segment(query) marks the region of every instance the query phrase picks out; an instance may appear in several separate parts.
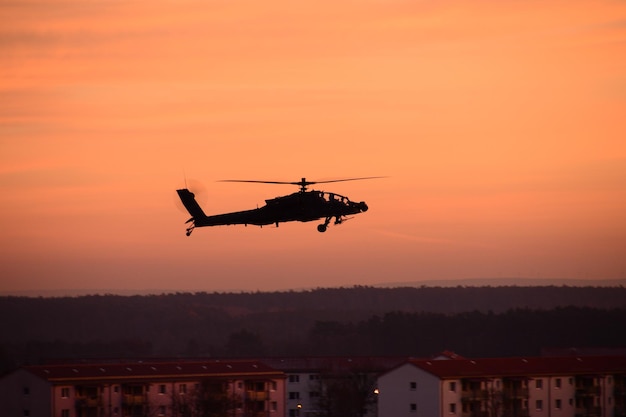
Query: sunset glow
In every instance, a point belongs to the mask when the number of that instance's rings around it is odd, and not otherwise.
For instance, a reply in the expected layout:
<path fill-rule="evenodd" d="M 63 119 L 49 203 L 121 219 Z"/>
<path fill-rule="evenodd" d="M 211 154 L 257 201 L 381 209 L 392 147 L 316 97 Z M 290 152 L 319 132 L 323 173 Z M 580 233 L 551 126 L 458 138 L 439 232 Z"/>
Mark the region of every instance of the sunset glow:
<path fill-rule="evenodd" d="M 83 289 L 95 291 L 113 289 L 187 291 L 295 289 L 430 280 L 509 277 L 587 279 L 626 279 L 626 3 L 619 1 L 478 1 L 474 2 L 362 1 L 85 1 L 0 2 L 0 150 L 0 292 Z M 198 229 L 188 239 L 184 233 L 188 214 L 177 210 L 175 190 L 196 179 L 206 188 L 205 213 L 211 214 L 255 208 L 267 199 L 297 191 L 288 186 L 216 182 L 228 178 L 284 181 L 315 180 L 382 175 L 382 179 L 315 186 L 367 202 L 371 210 L 323 234 L 316 232 L 317 222 L 282 224 L 278 227 L 233 226 Z"/>

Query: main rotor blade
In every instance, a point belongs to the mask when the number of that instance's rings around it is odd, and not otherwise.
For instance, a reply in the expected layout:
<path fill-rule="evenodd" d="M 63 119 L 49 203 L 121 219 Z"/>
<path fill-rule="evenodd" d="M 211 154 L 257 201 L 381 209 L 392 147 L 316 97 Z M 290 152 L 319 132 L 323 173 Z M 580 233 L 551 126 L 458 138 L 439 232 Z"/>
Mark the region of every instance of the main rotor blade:
<path fill-rule="evenodd" d="M 253 183 L 257 183 L 278 184 L 297 185 L 301 183 L 299 181 L 298 183 L 292 182 L 270 181 L 252 180 L 220 180 L 217 182 L 232 182 Z"/>
<path fill-rule="evenodd" d="M 277 184 L 298 185 L 310 185 L 324 183 L 328 183 L 339 182 L 360 180 L 382 178 L 386 178 L 382 176 L 373 176 L 371 177 L 363 177 L 343 179 L 330 180 L 318 181 L 308 181 L 304 178 L 300 181 L 295 182 L 279 181 L 273 181 L 251 180 L 231 180 L 233 179 L 225 180 L 221 180 L 218 182 L 232 182 L 255 183 Z"/>
<path fill-rule="evenodd" d="M 386 178 L 382 176 L 373 176 L 371 177 L 364 177 L 352 178 L 344 179 L 330 180 L 322 181 L 308 182 L 308 184 L 331 183 L 336 182 L 352 181 L 359 180 L 371 179 L 382 178 Z"/>

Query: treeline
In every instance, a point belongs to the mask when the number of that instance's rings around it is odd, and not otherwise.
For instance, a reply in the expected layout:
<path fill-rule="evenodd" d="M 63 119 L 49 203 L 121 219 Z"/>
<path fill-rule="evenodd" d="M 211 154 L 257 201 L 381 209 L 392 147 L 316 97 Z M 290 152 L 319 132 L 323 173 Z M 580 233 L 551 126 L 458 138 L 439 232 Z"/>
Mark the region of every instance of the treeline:
<path fill-rule="evenodd" d="M 620 288 L 531 287 L 427 288 L 384 289 L 367 287 L 356 287 L 295 292 L 258 293 L 184 293 L 148 296 L 130 296 L 99 295 L 67 298 L 0 297 L 0 367 L 6 369 L 24 363 L 33 363 L 52 359 L 148 357 L 215 357 L 333 355 L 428 356 L 446 349 L 471 357 L 527 355 L 538 355 L 542 347 L 626 347 L 626 289 Z"/>

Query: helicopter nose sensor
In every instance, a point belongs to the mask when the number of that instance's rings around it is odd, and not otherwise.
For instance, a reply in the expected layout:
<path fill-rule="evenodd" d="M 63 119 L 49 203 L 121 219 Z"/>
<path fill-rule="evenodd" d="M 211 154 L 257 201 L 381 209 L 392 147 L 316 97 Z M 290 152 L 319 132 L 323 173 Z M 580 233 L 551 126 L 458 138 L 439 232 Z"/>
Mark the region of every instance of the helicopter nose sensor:
<path fill-rule="evenodd" d="M 366 212 L 368 209 L 368 207 L 366 203 L 364 202 L 360 202 L 359 204 L 359 208 L 361 211 L 362 212 Z"/>

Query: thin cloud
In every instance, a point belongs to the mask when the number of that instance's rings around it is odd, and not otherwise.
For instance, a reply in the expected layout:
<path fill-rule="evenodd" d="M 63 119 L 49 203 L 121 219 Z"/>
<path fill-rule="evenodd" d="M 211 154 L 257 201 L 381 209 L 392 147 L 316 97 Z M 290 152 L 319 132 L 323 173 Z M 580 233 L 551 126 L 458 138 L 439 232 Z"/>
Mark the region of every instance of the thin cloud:
<path fill-rule="evenodd" d="M 429 244 L 462 247 L 485 248 L 493 248 L 493 246 L 475 242 L 466 242 L 448 239 L 414 235 L 405 233 L 395 232 L 387 230 L 377 229 L 372 230 L 381 235 L 400 240 Z"/>

